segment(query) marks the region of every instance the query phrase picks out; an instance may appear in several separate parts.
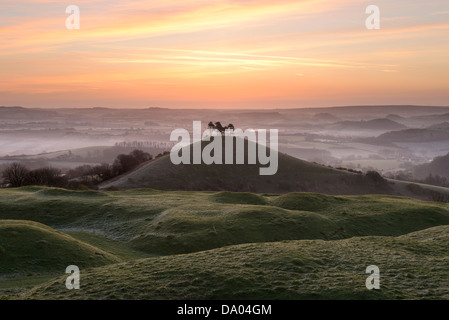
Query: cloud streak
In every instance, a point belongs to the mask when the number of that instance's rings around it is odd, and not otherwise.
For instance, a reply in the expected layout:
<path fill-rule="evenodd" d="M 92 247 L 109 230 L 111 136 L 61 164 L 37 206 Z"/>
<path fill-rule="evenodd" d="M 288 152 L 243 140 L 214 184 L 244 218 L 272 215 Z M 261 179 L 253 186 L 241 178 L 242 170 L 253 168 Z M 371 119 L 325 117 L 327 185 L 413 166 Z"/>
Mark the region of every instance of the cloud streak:
<path fill-rule="evenodd" d="M 76 1 L 81 10 L 81 30 L 65 30 L 65 8 L 60 1 L 42 0 L 30 1 L 1 1 L 0 6 L 0 37 L 2 70 L 9 78 L 0 80 L 1 87 L 26 105 L 28 93 L 41 94 L 43 105 L 52 92 L 69 92 L 68 97 L 85 96 L 86 100 L 97 95 L 110 97 L 110 101 L 130 99 L 142 100 L 153 99 L 232 99 L 258 100 L 261 94 L 271 99 L 319 99 L 323 91 L 339 100 L 343 94 L 362 96 L 376 96 L 393 89 L 404 93 L 410 87 L 415 93 L 424 74 L 428 79 L 425 86 L 434 86 L 436 90 L 448 89 L 449 77 L 442 70 L 449 69 L 449 22 L 444 19 L 449 10 L 444 1 L 434 0 L 408 7 L 406 0 L 397 0 L 396 6 L 385 2 L 381 6 L 383 20 L 381 30 L 371 31 L 364 27 L 365 13 L 363 4 L 357 0 L 332 1 L 328 0 L 230 0 L 108 1 Z M 402 4 L 405 9 L 399 15 L 395 7 Z"/>

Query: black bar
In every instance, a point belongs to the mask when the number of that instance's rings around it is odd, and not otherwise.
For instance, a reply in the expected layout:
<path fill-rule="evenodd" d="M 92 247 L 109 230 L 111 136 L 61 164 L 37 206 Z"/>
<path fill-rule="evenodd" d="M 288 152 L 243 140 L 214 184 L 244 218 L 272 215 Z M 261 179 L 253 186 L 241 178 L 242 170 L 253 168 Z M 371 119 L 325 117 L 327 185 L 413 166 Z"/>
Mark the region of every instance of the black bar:
<path fill-rule="evenodd" d="M 0 308 L 3 312 L 12 311 L 16 318 L 25 313 L 55 316 L 58 318 L 65 317 L 66 314 L 84 320 L 88 315 L 91 320 L 98 316 L 100 320 L 110 316 L 121 317 L 130 320 L 138 317 L 145 320 L 166 318 L 185 319 L 238 319 L 242 318 L 263 319 L 323 319 L 323 317 L 331 319 L 342 318 L 365 319 L 371 317 L 383 318 L 387 313 L 390 317 L 396 315 L 402 319 L 431 309 L 434 314 L 440 310 L 447 309 L 448 301 L 328 301 L 271 301 L 267 300 L 223 301 L 134 301 L 127 300 L 114 301 L 32 301 L 0 301 Z M 206 318 L 205 308 L 210 311 Z M 193 314 L 185 314 L 186 310 Z"/>

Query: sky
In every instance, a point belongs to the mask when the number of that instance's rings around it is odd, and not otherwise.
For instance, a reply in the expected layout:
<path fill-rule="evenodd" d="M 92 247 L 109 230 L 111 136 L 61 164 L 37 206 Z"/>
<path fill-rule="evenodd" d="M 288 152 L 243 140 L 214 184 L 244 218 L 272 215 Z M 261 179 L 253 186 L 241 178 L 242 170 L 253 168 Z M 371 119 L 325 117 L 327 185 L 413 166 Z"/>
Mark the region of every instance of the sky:
<path fill-rule="evenodd" d="M 47 0 L 23 1 L 0 1 L 0 105 L 34 107 L 108 107 L 135 108 L 158 107 L 192 108 L 289 108 L 392 104 L 449 105 L 449 0 L 416 1 L 412 0 L 294 0 L 172 0 L 146 1 L 86 0 L 56 1 Z M 80 29 L 70 30 L 66 28 L 66 8 L 76 4 L 80 10 Z M 364 23 L 369 16 L 365 11 L 369 4 L 380 8 L 380 29 L 369 30 Z"/>

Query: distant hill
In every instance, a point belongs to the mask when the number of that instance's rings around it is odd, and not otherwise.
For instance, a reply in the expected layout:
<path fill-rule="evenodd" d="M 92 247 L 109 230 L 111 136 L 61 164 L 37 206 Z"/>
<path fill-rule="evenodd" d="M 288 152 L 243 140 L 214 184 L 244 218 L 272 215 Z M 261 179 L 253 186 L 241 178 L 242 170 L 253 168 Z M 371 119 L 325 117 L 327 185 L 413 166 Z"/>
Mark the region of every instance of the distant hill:
<path fill-rule="evenodd" d="M 375 141 L 384 143 L 403 142 L 415 143 L 426 142 L 442 141 L 449 140 L 449 130 L 427 129 L 409 129 L 385 133 L 374 139 Z"/>
<path fill-rule="evenodd" d="M 336 122 L 340 120 L 341 119 L 337 117 L 330 113 L 318 113 L 314 115 L 314 118 L 321 121 L 332 122 Z"/>
<path fill-rule="evenodd" d="M 443 122 L 441 123 L 435 124 L 428 127 L 428 129 L 434 129 L 449 130 L 449 122 Z"/>
<path fill-rule="evenodd" d="M 18 106 L 10 107 L 0 106 L 0 119 L 4 120 L 15 119 L 19 120 L 40 119 L 46 119 L 52 118 L 58 115 L 56 111 L 34 108 L 26 108 Z"/>
<path fill-rule="evenodd" d="M 380 119 L 375 119 L 367 121 L 344 121 L 336 123 L 334 126 L 335 129 L 352 131 L 356 130 L 358 131 L 362 130 L 383 131 L 388 131 L 399 130 L 407 128 L 406 126 L 395 121 L 385 118 Z"/>
<path fill-rule="evenodd" d="M 414 119 L 418 119 L 422 121 L 449 121 L 449 113 L 445 113 L 443 114 L 430 115 L 418 116 L 414 117 Z"/>
<path fill-rule="evenodd" d="M 64 161 L 80 162 L 80 165 L 87 162 L 92 164 L 99 163 L 111 163 L 120 154 L 127 154 L 136 149 L 139 149 L 149 153 L 153 156 L 155 156 L 168 150 L 166 148 L 156 146 L 134 146 L 96 146 L 80 148 L 76 148 L 33 155 L 28 155 L 8 156 L 0 157 L 0 160 L 21 161 L 23 162 L 39 160 L 59 161 L 63 162 Z"/>
<path fill-rule="evenodd" d="M 272 119 L 273 118 L 277 119 L 278 118 L 282 118 L 282 116 L 279 112 L 259 111 L 256 111 L 252 112 L 241 112 L 237 113 L 227 112 L 222 113 L 227 117 L 240 118 L 244 117 L 245 118 L 253 118 L 257 119 L 262 118 Z"/>
<path fill-rule="evenodd" d="M 435 115 L 449 112 L 449 107 L 422 106 L 410 105 L 364 105 L 360 106 L 340 106 L 321 108 L 290 109 L 278 109 L 284 114 L 301 114 L 308 113 L 310 114 L 322 112 L 323 113 L 327 112 L 339 117 L 348 119 L 357 118 L 363 119 L 375 117 L 385 117 L 390 114 L 395 114 L 403 117 L 422 116 L 435 114 Z"/>
<path fill-rule="evenodd" d="M 387 119 L 401 123 L 401 121 L 407 120 L 406 119 L 406 118 L 396 114 L 390 114 L 386 116 L 386 120 Z"/>
<path fill-rule="evenodd" d="M 384 105 L 346 106 L 319 108 L 276 108 L 271 105 L 269 109 L 257 110 L 239 108 L 238 111 L 230 109 L 213 109 L 209 108 L 185 109 L 185 101 L 182 110 L 178 109 L 158 108 L 152 107 L 144 109 L 120 109 L 99 107 L 87 108 L 54 108 L 50 109 L 42 108 L 10 107 L 0 106 L 0 119 L 18 119 L 43 118 L 47 120 L 52 119 L 60 119 L 64 118 L 73 119 L 87 118 L 92 117 L 98 119 L 114 119 L 129 118 L 140 119 L 147 117 L 153 121 L 176 118 L 181 118 L 188 113 L 190 118 L 205 119 L 217 117 L 264 118 L 273 117 L 281 119 L 288 118 L 292 115 L 296 115 L 301 116 L 308 115 L 312 116 L 321 113 L 328 113 L 340 118 L 351 119 L 356 118 L 363 119 L 375 117 L 385 117 L 392 114 L 404 117 L 433 117 L 437 118 L 444 113 L 449 117 L 449 107 L 422 106 L 406 105 Z"/>
<path fill-rule="evenodd" d="M 437 175 L 448 178 L 449 180 L 449 152 L 446 156 L 436 157 L 431 163 L 427 164 L 420 165 L 414 168 L 414 175 L 419 178 L 422 179 L 426 177 L 431 174 L 435 176 L 436 175 Z"/>

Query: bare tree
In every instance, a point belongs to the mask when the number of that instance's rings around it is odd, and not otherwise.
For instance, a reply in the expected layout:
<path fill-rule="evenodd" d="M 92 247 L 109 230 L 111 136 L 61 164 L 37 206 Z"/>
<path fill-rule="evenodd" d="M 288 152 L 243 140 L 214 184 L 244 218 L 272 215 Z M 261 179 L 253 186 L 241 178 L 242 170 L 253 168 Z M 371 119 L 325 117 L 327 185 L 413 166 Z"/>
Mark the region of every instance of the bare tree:
<path fill-rule="evenodd" d="M 8 186 L 12 187 L 20 187 L 24 185 L 26 181 L 29 171 L 24 165 L 15 162 L 10 165 L 3 170 L 2 175 L 3 178 L 5 183 L 10 185 Z"/>

